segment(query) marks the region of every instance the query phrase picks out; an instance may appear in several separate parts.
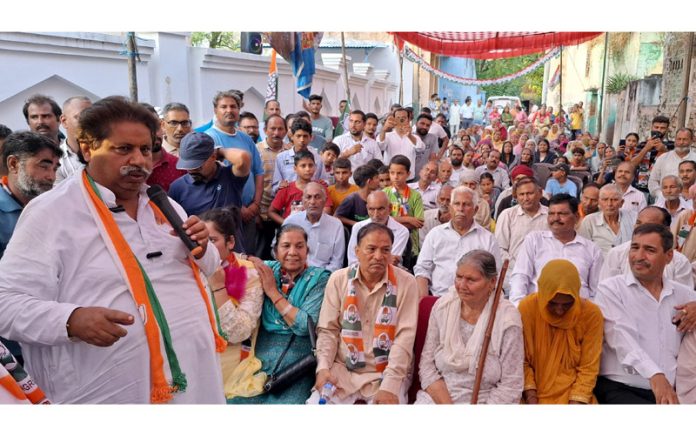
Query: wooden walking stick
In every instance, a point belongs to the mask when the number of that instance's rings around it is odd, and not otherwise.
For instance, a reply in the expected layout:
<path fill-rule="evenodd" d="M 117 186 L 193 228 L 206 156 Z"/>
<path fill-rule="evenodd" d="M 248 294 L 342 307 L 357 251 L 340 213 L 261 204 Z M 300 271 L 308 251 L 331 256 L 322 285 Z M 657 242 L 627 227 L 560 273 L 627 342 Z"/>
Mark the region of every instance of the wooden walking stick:
<path fill-rule="evenodd" d="M 491 313 L 489 317 L 483 340 L 482 346 L 479 358 L 471 400 L 471 404 L 478 404 L 478 395 L 480 390 L 485 362 L 491 338 L 497 310 L 504 280 L 509 264 L 509 260 L 506 259 L 503 264 L 495 290 L 493 303 L 491 309 Z"/>

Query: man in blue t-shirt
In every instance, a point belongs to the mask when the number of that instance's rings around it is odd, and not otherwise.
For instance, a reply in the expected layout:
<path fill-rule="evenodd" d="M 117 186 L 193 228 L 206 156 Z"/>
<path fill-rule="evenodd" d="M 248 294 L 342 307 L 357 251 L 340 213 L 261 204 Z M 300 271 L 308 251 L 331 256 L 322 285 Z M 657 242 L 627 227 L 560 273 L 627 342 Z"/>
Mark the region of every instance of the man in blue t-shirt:
<path fill-rule="evenodd" d="M 552 177 L 548 179 L 545 189 L 545 194 L 547 198 L 549 198 L 556 194 L 565 193 L 577 198 L 577 186 L 573 181 L 568 179 L 568 175 L 571 168 L 566 164 L 561 163 L 552 168 Z"/>
<path fill-rule="evenodd" d="M 255 252 L 255 246 L 257 223 L 257 219 L 260 215 L 260 204 L 263 192 L 263 181 L 264 173 L 263 162 L 252 138 L 237 128 L 237 124 L 240 120 L 240 110 L 243 105 L 238 93 L 233 91 L 222 91 L 217 93 L 213 100 L 214 106 L 214 125 L 204 132 L 214 139 L 216 149 L 219 149 L 218 156 L 222 158 L 224 149 L 238 149 L 246 151 L 251 156 L 251 171 L 243 189 L 241 209 L 241 214 L 244 230 L 245 248 L 251 252 Z"/>
<path fill-rule="evenodd" d="M 225 166 L 217 162 L 213 138 L 206 134 L 194 131 L 186 135 L 180 143 L 180 154 L 176 167 L 189 173 L 172 182 L 168 195 L 182 206 L 188 215 L 197 215 L 208 210 L 232 205 L 240 207 L 242 203 L 242 191 L 250 171 L 251 157 L 246 151 L 235 149 L 223 149 L 225 158 L 231 163 L 231 167 Z"/>

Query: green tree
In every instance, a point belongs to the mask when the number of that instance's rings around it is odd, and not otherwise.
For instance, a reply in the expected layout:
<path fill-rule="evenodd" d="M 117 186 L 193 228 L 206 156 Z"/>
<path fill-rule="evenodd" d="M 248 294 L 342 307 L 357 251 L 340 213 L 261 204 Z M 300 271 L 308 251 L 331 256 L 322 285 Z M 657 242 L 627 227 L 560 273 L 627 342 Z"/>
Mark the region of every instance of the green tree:
<path fill-rule="evenodd" d="M 193 32 L 191 36 L 191 42 L 192 46 L 198 47 L 221 48 L 236 51 L 240 51 L 240 32 Z"/>
<path fill-rule="evenodd" d="M 538 103 L 541 99 L 544 69 L 540 67 L 528 74 L 505 83 L 490 85 L 482 87 L 487 96 L 499 95 L 520 96 L 520 98 L 533 100 Z M 492 79 L 502 77 L 520 71 L 540 58 L 542 54 L 532 54 L 513 58 L 489 60 L 476 60 L 476 71 L 478 79 Z"/>

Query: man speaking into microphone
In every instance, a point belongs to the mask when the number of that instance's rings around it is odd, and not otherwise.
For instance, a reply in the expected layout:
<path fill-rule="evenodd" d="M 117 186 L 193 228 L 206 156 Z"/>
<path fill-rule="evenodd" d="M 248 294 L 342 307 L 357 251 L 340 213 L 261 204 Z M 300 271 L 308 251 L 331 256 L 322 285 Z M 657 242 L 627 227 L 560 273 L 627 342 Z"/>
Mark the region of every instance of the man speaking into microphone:
<path fill-rule="evenodd" d="M 45 195 L 40 196 L 26 206 L 0 264 L 0 335 L 18 341 L 23 348 L 27 368 L 53 403 L 225 403 L 217 351 L 223 351 L 226 342 L 220 335 L 211 303 L 200 276 L 212 274 L 220 262 L 217 250 L 209 246 L 207 227 L 195 216 L 188 217 L 177 203 L 171 205 L 183 221 L 183 228 L 190 239 L 201 247 L 196 258 L 177 235 L 163 211 L 147 197 L 145 181 L 152 169 L 151 149 L 160 122 L 144 107 L 120 97 L 107 97 L 81 113 L 78 142 L 87 167 Z"/>

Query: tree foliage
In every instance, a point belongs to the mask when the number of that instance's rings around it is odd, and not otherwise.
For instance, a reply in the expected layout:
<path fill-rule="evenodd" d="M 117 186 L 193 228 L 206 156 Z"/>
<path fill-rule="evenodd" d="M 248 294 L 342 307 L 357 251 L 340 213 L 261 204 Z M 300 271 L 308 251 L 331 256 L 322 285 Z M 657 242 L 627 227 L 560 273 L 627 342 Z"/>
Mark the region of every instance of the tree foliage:
<path fill-rule="evenodd" d="M 505 83 L 490 85 L 482 87 L 487 96 L 499 95 L 518 96 L 523 100 L 528 99 L 532 100 L 538 103 L 541 99 L 542 91 L 544 70 L 542 66 L 532 72 L 526 75 Z M 476 73 L 478 79 L 490 79 L 497 78 L 520 71 L 541 57 L 541 54 L 529 55 L 506 59 L 484 60 L 476 60 Z"/>
<path fill-rule="evenodd" d="M 240 32 L 193 32 L 191 35 L 191 42 L 192 46 L 199 47 L 219 48 L 232 50 L 235 51 L 240 51 Z"/>

